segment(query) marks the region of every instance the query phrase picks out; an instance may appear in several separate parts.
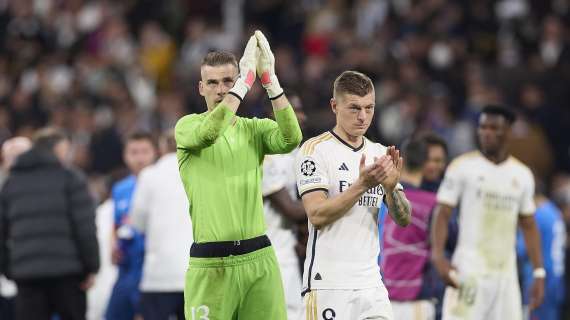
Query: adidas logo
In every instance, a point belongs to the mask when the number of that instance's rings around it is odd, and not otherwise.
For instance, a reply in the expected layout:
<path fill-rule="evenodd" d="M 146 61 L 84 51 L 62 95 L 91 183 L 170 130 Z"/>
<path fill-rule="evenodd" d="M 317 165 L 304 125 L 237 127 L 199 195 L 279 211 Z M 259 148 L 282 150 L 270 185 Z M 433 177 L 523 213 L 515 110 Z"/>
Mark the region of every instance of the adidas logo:
<path fill-rule="evenodd" d="M 321 273 L 317 273 L 314 278 L 314 280 L 322 280 L 322 278 L 320 274 Z"/>
<path fill-rule="evenodd" d="M 346 164 L 343 162 L 341 166 L 340 165 L 339 170 L 348 171 L 349 171 L 349 170 Z"/>

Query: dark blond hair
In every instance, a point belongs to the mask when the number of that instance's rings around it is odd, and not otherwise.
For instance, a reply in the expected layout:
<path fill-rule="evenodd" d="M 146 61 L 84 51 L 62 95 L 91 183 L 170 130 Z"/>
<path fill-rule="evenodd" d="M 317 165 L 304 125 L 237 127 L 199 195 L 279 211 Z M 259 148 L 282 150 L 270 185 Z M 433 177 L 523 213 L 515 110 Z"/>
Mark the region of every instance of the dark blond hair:
<path fill-rule="evenodd" d="M 33 139 L 33 144 L 35 148 L 40 149 L 46 151 L 52 152 L 54 147 L 60 142 L 65 140 L 69 140 L 69 138 L 64 131 L 58 128 L 54 127 L 46 127 L 41 129 L 40 129 L 34 134 Z"/>
<path fill-rule="evenodd" d="M 131 142 L 146 141 L 150 143 L 155 149 L 157 148 L 157 144 L 156 140 L 153 135 L 149 132 L 142 130 L 138 130 L 132 132 L 128 134 L 125 141 L 125 145 Z"/>
<path fill-rule="evenodd" d="M 349 94 L 356 95 L 360 97 L 365 96 L 374 90 L 374 86 L 371 79 L 364 74 L 356 71 L 345 71 L 337 77 L 334 82 L 333 89 L 333 97 L 336 98 L 340 95 L 345 94 Z"/>
<path fill-rule="evenodd" d="M 202 61 L 201 66 L 218 66 L 228 64 L 234 65 L 238 69 L 238 63 L 235 55 L 229 52 L 223 51 L 212 51 L 205 56 Z"/>

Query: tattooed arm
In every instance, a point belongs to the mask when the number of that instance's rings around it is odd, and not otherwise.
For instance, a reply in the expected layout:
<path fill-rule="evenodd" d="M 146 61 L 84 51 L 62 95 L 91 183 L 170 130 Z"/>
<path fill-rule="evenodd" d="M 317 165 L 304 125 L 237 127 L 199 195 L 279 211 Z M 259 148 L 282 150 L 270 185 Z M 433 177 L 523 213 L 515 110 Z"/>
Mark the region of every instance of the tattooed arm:
<path fill-rule="evenodd" d="M 393 166 L 388 172 L 382 183 L 383 187 L 386 192 L 385 199 L 389 213 L 393 220 L 400 226 L 407 226 L 411 221 L 411 205 L 402 190 L 398 190 L 397 186 L 399 181 L 403 165 L 403 160 L 400 156 L 399 150 L 393 146 L 387 147 L 387 154 L 393 161 Z"/>
<path fill-rule="evenodd" d="M 388 208 L 389 213 L 393 220 L 400 226 L 407 226 L 411 221 L 411 205 L 407 199 L 403 191 L 399 190 L 394 190 L 391 192 L 387 192 L 385 198 Z"/>

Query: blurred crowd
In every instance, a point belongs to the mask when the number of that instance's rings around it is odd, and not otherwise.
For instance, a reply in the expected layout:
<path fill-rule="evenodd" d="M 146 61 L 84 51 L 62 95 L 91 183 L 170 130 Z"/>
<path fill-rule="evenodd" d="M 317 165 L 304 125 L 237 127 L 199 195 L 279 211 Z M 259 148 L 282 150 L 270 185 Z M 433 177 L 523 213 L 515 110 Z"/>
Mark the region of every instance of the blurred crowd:
<path fill-rule="evenodd" d="M 334 78 L 343 70 L 354 69 L 368 74 L 374 81 L 377 95 L 375 121 L 367 135 L 386 145 L 399 144 L 414 133 L 432 131 L 445 138 L 450 158 L 476 147 L 474 132 L 478 113 L 486 104 L 502 104 L 512 107 L 518 115 L 509 147 L 513 154 L 532 169 L 540 186 L 558 205 L 570 225 L 570 91 L 566 88 L 570 80 L 570 0 L 534 1 L 530 0 L 470 1 L 423 0 L 213 0 L 209 1 L 163 0 L 90 1 L 86 0 L 0 0 L 0 143 L 13 136 L 31 137 L 37 129 L 48 125 L 62 128 L 71 136 L 72 162 L 87 174 L 90 187 L 100 204 L 107 198 L 112 184 L 127 174 L 122 154 L 126 137 L 134 131 L 144 130 L 156 136 L 170 128 L 185 114 L 206 111 L 205 105 L 197 90 L 201 58 L 210 50 L 242 51 L 245 37 L 254 29 L 262 29 L 270 38 L 276 58 L 276 71 L 282 85 L 299 96 L 307 115 L 304 137 L 311 137 L 334 126 L 334 118 L 329 106 Z M 270 117 L 271 110 L 261 86 L 255 85 L 239 110 L 241 116 Z"/>
<path fill-rule="evenodd" d="M 564 203 L 570 202 L 567 176 L 570 171 L 570 136 L 564 130 L 570 126 L 570 92 L 565 88 L 570 76 L 570 53 L 568 45 L 568 23 L 570 4 L 563 0 L 544 1 L 504 0 L 500 1 L 384 0 L 210 1 L 206 3 L 179 0 L 156 1 L 6 0 L 0 2 L 0 142 L 14 135 L 31 136 L 33 131 L 48 124 L 66 129 L 72 135 L 75 164 L 87 172 L 100 191 L 109 177 L 118 178 L 124 173 L 121 153 L 124 136 L 139 128 L 155 133 L 171 127 L 183 114 L 205 111 L 204 103 L 197 90 L 200 60 L 210 50 L 242 51 L 244 35 L 259 27 L 270 36 L 276 53 L 277 72 L 283 85 L 299 94 L 310 119 L 304 136 L 310 136 L 330 128 L 334 120 L 328 106 L 333 78 L 344 69 L 357 69 L 370 75 L 375 82 L 377 97 L 377 116 L 369 135 L 386 144 L 398 144 L 416 131 L 431 130 L 445 137 L 452 156 L 474 148 L 474 121 L 480 107 L 489 103 L 502 103 L 513 107 L 519 115 L 511 148 L 513 153 L 534 170 L 540 180 Z M 271 110 L 259 86 L 255 86 L 239 113 L 246 116 L 266 117 Z"/>

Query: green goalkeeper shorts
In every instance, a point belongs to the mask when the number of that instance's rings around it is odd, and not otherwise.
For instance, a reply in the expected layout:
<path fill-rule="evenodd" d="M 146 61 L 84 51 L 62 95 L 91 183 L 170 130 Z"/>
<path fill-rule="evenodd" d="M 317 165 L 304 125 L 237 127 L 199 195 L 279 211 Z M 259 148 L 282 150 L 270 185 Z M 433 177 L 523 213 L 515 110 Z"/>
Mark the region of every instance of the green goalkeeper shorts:
<path fill-rule="evenodd" d="M 224 257 L 205 258 L 201 257 L 190 257 L 189 267 L 186 274 L 185 297 L 185 316 L 187 320 L 252 320 L 261 319 L 286 320 L 287 318 L 283 287 L 279 268 L 273 247 L 269 246 L 249 253 Z"/>

